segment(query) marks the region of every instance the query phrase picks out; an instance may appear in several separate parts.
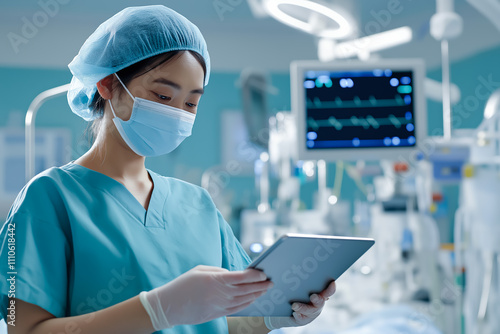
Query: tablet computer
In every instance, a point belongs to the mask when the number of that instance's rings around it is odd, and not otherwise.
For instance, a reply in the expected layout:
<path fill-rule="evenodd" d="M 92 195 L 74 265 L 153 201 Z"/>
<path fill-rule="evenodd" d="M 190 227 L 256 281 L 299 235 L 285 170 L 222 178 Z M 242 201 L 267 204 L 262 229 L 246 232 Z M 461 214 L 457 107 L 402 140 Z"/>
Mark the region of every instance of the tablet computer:
<path fill-rule="evenodd" d="M 309 296 L 314 293 L 318 293 L 325 289 L 332 280 L 336 280 L 374 244 L 375 240 L 367 238 L 342 237 L 288 233 L 284 235 L 247 267 L 262 270 L 275 285 L 245 309 L 231 315 L 232 316 L 245 316 L 256 317 L 265 316 L 284 317 L 293 316 L 291 306 L 293 302 L 309 303 Z"/>

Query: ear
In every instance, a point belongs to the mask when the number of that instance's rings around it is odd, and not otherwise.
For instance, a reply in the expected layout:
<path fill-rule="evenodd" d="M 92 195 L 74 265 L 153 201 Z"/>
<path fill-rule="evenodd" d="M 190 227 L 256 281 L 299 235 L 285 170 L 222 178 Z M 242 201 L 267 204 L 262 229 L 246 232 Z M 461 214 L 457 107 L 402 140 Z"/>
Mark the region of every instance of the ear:
<path fill-rule="evenodd" d="M 113 75 L 110 75 L 97 82 L 97 89 L 102 98 L 106 99 L 107 100 L 111 99 L 113 96 L 112 88 L 113 86 L 114 79 Z"/>

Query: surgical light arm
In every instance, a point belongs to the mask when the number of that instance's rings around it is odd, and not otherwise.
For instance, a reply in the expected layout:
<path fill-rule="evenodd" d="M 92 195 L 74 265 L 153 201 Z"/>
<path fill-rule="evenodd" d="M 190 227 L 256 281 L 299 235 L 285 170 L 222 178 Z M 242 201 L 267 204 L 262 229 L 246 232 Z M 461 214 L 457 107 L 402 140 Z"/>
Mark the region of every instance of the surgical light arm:
<path fill-rule="evenodd" d="M 467 2 L 487 18 L 491 21 L 498 30 L 500 30 L 500 20 L 498 19 L 500 16 L 500 0 L 467 0 Z"/>
<path fill-rule="evenodd" d="M 48 100 L 63 94 L 67 92 L 69 88 L 69 84 L 59 86 L 45 91 L 39 94 L 31 103 L 26 114 L 25 121 L 25 172 L 26 182 L 28 182 L 31 178 L 35 176 L 35 137 L 34 139 L 35 131 L 35 118 L 40 107 Z"/>

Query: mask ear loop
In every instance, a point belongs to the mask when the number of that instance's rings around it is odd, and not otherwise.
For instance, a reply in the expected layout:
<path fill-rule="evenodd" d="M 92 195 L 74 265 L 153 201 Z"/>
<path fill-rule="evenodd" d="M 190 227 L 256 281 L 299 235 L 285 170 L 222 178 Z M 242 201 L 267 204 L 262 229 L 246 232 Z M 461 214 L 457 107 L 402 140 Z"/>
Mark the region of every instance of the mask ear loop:
<path fill-rule="evenodd" d="M 116 118 L 117 117 L 111 103 L 111 100 L 108 100 L 108 101 L 110 105 L 110 107 L 112 111 L 114 118 Z"/>
<path fill-rule="evenodd" d="M 133 100 L 135 100 L 135 98 L 134 97 L 123 83 L 117 74 L 118 73 L 114 73 L 114 74 L 123 87 Z M 110 100 L 108 100 L 111 109 L 114 116 L 115 117 L 117 117 L 115 113 Z"/>
<path fill-rule="evenodd" d="M 118 73 L 114 73 L 114 74 L 123 87 L 133 100 L 135 100 L 135 97 L 134 97 L 123 83 L 117 74 Z"/>

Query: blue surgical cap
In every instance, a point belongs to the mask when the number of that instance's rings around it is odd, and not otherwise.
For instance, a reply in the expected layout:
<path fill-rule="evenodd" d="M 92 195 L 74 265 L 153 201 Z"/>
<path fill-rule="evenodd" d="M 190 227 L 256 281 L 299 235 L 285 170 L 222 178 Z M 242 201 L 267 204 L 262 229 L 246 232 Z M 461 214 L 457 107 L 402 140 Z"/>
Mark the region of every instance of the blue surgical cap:
<path fill-rule="evenodd" d="M 129 66 L 140 61 L 166 52 L 178 50 L 189 50 L 199 53 L 205 61 L 207 70 L 204 84 L 208 84 L 210 69 L 210 60 L 205 40 L 197 27 L 183 16 L 173 10 L 161 5 L 131 7 L 124 9 L 100 25 L 92 35 L 85 41 L 78 54 L 68 66 L 73 76 L 68 93 L 68 102 L 73 112 L 88 121 L 97 118 L 93 115 L 91 104 L 97 89 L 96 85 L 100 80 Z"/>

